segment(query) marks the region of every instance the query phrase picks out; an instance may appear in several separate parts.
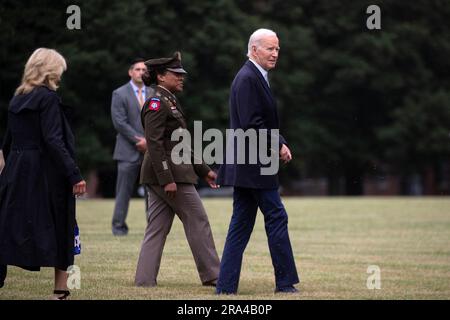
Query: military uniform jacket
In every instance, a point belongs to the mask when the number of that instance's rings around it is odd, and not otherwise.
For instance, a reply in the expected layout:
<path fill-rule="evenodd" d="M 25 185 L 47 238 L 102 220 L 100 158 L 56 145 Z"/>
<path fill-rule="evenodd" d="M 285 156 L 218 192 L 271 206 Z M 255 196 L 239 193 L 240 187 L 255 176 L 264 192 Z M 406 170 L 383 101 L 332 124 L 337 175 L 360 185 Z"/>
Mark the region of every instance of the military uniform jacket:
<path fill-rule="evenodd" d="M 198 177 L 205 177 L 211 169 L 205 163 L 198 164 L 194 164 L 193 155 L 189 149 L 191 162 L 189 163 L 174 164 L 171 158 L 171 154 L 173 147 L 181 142 L 178 141 L 171 141 L 172 132 L 181 128 L 186 130 L 186 119 L 183 111 L 178 101 L 174 95 L 167 90 L 159 86 L 154 86 L 154 94 L 147 99 L 141 111 L 141 118 L 147 143 L 147 150 L 144 155 L 144 159 L 141 167 L 140 184 L 146 184 L 159 185 L 163 186 L 172 182 L 179 183 L 188 183 L 193 184 L 197 183 Z"/>

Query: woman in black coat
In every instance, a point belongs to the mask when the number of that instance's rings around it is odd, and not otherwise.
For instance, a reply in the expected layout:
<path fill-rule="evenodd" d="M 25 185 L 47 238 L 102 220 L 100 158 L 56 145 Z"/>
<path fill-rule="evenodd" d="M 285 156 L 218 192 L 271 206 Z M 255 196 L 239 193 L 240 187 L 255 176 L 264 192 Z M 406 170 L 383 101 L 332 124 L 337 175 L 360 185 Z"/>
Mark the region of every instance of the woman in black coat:
<path fill-rule="evenodd" d="M 0 176 L 0 287 L 3 286 L 7 265 L 15 265 L 28 270 L 39 271 L 41 267 L 55 267 L 55 282 L 54 299 L 65 299 L 69 294 L 67 287 L 67 268 L 74 263 L 75 196 L 85 194 L 86 185 L 74 160 L 74 138 L 62 109 L 56 90 L 62 74 L 66 69 L 66 62 L 60 54 L 52 49 L 40 48 L 33 53 L 26 64 L 22 81 L 9 105 L 8 112 L 8 126 L 3 146 L 5 166 Z"/>

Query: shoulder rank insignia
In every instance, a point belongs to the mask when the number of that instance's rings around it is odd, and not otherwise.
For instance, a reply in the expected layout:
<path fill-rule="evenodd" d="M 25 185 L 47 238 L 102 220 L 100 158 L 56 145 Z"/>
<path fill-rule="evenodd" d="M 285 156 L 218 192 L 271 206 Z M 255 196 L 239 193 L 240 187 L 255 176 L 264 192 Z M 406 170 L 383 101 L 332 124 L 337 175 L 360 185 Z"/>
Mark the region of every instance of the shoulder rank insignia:
<path fill-rule="evenodd" d="M 148 110 L 157 111 L 159 110 L 160 106 L 160 99 L 155 97 L 154 97 L 152 98 L 151 98 L 149 103 Z"/>

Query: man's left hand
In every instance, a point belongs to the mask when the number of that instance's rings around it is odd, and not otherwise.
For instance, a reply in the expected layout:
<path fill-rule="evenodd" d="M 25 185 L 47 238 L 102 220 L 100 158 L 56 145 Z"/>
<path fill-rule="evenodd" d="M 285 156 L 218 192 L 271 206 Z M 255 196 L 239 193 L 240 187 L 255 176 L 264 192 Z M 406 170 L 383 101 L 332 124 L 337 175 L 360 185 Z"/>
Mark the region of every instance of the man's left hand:
<path fill-rule="evenodd" d="M 290 149 L 284 144 L 283 144 L 281 149 L 280 152 L 280 159 L 286 163 L 287 163 L 292 160 L 292 157 Z"/>
<path fill-rule="evenodd" d="M 135 137 L 138 141 L 135 145 L 139 152 L 144 153 L 146 152 L 147 148 L 146 139 L 142 137 L 136 136 Z"/>

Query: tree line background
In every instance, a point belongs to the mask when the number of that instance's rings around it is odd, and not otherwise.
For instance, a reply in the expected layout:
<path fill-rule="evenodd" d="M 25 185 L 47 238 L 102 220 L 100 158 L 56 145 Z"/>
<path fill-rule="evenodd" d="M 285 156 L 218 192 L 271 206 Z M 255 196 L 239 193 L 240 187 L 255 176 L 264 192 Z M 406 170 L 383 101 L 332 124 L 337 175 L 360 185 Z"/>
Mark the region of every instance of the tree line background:
<path fill-rule="evenodd" d="M 246 58 L 248 37 L 256 28 L 265 27 L 275 30 L 280 38 L 281 51 L 277 67 L 270 75 L 272 88 L 277 98 L 281 120 L 281 132 L 287 138 L 295 159 L 280 172 L 284 189 L 295 192 L 299 181 L 319 178 L 326 181 L 326 194 L 364 194 L 364 179 L 371 178 L 381 181 L 389 176 L 397 176 L 400 182 L 399 194 L 411 193 L 411 177 L 419 177 L 419 184 L 431 177 L 435 194 L 448 194 L 450 179 L 450 3 L 446 0 L 389 1 L 309 0 L 237 1 L 166 0 L 26 1 L 0 0 L 0 137 L 5 129 L 8 103 L 20 81 L 26 59 L 38 47 L 55 48 L 67 58 L 68 66 L 59 91 L 65 103 L 74 107 L 72 119 L 76 136 L 78 162 L 87 178 L 99 177 L 98 194 L 113 197 L 116 166 L 112 159 L 116 133 L 110 118 L 111 92 L 129 80 L 127 70 L 131 59 L 138 56 L 146 58 L 169 56 L 178 49 L 182 52 L 183 65 L 189 72 L 184 93 L 179 97 L 191 120 L 203 120 L 203 130 L 214 127 L 224 129 L 228 126 L 228 99 L 230 83 Z M 366 7 L 375 3 L 381 7 L 381 30 L 368 30 L 366 26 Z M 81 9 L 81 30 L 66 29 L 67 7 L 76 3 Z"/>

